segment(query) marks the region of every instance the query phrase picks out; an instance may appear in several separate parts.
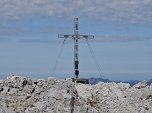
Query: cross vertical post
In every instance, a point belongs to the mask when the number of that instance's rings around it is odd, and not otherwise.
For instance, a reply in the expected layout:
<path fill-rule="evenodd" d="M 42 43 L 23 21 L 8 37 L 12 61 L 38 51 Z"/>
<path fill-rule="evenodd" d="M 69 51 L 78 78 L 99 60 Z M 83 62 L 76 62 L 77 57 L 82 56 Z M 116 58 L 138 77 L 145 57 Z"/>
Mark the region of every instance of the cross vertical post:
<path fill-rule="evenodd" d="M 75 78 L 78 78 L 79 73 L 78 64 L 79 66 L 78 53 L 78 34 L 79 36 L 78 31 L 78 18 L 74 18 L 74 70 Z"/>

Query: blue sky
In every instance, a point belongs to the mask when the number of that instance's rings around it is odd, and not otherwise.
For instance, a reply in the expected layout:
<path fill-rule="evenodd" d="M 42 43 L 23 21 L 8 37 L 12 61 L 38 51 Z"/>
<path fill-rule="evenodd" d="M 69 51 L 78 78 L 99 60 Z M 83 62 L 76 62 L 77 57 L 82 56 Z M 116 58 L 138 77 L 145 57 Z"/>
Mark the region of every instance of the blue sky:
<path fill-rule="evenodd" d="M 0 1 L 0 76 L 3 78 L 10 74 L 17 74 L 25 76 L 45 78 L 51 75 L 57 57 L 60 50 L 63 39 L 58 39 L 58 34 L 73 34 L 73 17 L 79 17 L 79 34 L 87 34 L 94 35 L 96 39 L 90 39 L 90 43 L 94 51 L 97 60 L 102 69 L 103 75 L 101 77 L 118 80 L 124 80 L 135 79 L 140 80 L 152 78 L 152 7 L 152 0 L 94 0 L 96 1 L 88 0 L 76 0 L 78 1 L 58 0 L 55 1 L 51 0 L 7 0 L 3 1 Z M 54 76 L 58 78 L 73 77 L 73 39 L 68 39 L 65 45 L 63 53 L 61 56 Z M 79 47 L 80 71 L 80 77 L 99 77 L 99 73 L 95 64 L 90 54 L 85 40 L 81 39 Z"/>

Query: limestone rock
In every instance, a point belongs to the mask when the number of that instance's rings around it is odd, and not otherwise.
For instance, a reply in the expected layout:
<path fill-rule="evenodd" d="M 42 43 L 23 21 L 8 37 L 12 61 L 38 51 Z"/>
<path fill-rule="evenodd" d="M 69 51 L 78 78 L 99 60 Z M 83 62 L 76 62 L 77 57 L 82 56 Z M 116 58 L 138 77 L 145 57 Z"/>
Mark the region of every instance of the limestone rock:
<path fill-rule="evenodd" d="M 139 84 L 134 85 L 134 87 L 139 89 L 144 88 L 147 86 L 147 81 L 143 81 L 141 82 L 137 83 Z"/>
<path fill-rule="evenodd" d="M 0 80 L 0 113 L 152 113 L 152 85 L 148 86 L 146 81 L 143 81 L 131 87 L 130 84 L 122 83 L 105 83 L 101 82 L 95 85 L 91 85 L 77 84 L 72 82 L 71 79 L 62 80 L 58 80 L 52 77 L 49 77 L 48 80 L 38 79 L 32 79 L 24 77 L 18 76 L 12 75 L 14 76 L 10 76 L 5 80 Z"/>

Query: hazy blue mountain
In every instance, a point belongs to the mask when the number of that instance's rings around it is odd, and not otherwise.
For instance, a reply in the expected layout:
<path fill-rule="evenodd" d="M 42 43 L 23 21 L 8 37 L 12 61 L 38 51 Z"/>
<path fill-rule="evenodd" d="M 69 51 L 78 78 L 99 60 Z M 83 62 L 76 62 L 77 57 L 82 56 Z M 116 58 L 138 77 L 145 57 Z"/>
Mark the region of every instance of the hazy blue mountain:
<path fill-rule="evenodd" d="M 99 82 L 112 82 L 108 79 L 98 78 L 95 78 L 93 77 L 89 79 L 90 84 L 97 84 Z"/>
<path fill-rule="evenodd" d="M 151 78 L 148 82 L 149 86 L 152 82 L 152 79 Z"/>
<path fill-rule="evenodd" d="M 136 84 L 141 81 L 135 80 L 121 81 L 116 81 L 107 79 L 99 78 L 95 78 L 93 77 L 89 79 L 90 83 L 93 84 L 97 84 L 99 82 L 114 82 L 118 83 L 122 82 L 125 83 L 129 83 L 131 86 Z M 151 79 L 146 82 L 150 85 L 152 83 L 152 79 Z"/>
<path fill-rule="evenodd" d="M 132 86 L 140 82 L 141 81 L 135 80 L 130 80 L 126 81 L 112 81 L 118 83 L 123 82 L 124 83 L 128 83 Z"/>

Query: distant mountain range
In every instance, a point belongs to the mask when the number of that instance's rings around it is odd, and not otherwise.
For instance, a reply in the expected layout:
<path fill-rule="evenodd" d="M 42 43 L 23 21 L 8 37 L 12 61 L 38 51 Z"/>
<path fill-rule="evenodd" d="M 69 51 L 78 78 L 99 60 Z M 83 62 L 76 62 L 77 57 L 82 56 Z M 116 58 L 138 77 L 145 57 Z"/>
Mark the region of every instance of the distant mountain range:
<path fill-rule="evenodd" d="M 151 84 L 152 83 L 152 79 L 151 78 L 148 82 L 148 84 Z"/>
<path fill-rule="evenodd" d="M 131 86 L 137 84 L 138 82 L 142 82 L 141 81 L 135 80 L 121 81 L 112 80 L 100 78 L 95 78 L 93 77 L 89 79 L 91 85 L 92 84 L 96 84 L 100 82 L 114 82 L 118 83 L 122 82 L 125 83 L 129 83 Z M 152 79 L 151 79 L 146 82 L 150 85 L 152 83 Z"/>

